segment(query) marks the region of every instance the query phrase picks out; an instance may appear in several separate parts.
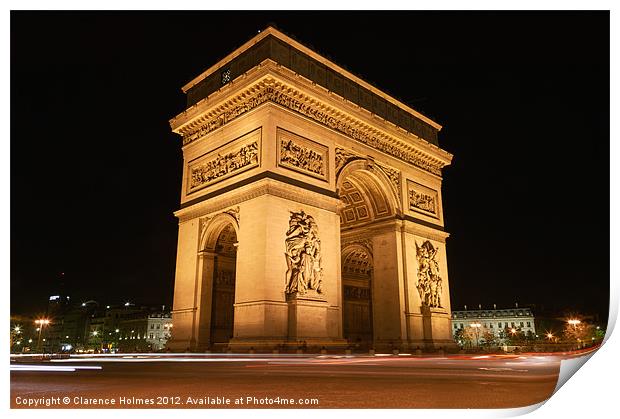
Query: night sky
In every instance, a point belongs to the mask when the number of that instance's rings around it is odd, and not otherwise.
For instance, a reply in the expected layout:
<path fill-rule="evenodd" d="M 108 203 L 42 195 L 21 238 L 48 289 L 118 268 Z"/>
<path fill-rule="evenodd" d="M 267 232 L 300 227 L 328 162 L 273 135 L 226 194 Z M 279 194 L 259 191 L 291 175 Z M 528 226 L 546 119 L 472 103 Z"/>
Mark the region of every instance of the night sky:
<path fill-rule="evenodd" d="M 452 308 L 504 306 L 535 304 L 539 309 L 597 313 L 606 320 L 609 294 L 609 13 L 605 12 L 396 12 L 259 12 L 125 13 L 15 12 L 11 13 L 11 312 L 25 314 L 44 312 L 49 295 L 60 292 L 59 274 L 64 271 L 64 289 L 75 300 L 94 299 L 108 305 L 128 300 L 153 305 L 172 304 L 178 223 L 172 212 L 179 208 L 182 167 L 181 139 L 170 131 L 168 120 L 184 110 L 185 97 L 180 87 L 270 24 L 443 125 L 439 135 L 440 147 L 454 154 L 453 164 L 444 171 L 443 201 L 446 230 L 451 233 L 447 247 Z"/>

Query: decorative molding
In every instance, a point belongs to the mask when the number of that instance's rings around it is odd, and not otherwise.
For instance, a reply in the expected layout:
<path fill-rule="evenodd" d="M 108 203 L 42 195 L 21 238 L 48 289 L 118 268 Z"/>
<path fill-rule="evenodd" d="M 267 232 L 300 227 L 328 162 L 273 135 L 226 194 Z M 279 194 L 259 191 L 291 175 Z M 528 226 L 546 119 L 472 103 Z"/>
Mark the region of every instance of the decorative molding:
<path fill-rule="evenodd" d="M 286 234 L 285 244 L 286 248 L 285 256 L 287 264 L 287 270 L 285 276 L 285 294 L 300 296 L 307 294 L 309 290 L 313 290 L 318 294 L 324 294 L 322 287 L 322 278 L 323 274 L 321 248 L 321 243 L 318 233 L 318 226 L 312 216 L 307 214 L 302 210 L 298 212 L 290 212 L 289 228 Z"/>
<path fill-rule="evenodd" d="M 241 209 L 237 206 L 214 214 L 210 213 L 209 215 L 203 216 L 199 218 L 199 231 L 200 243 L 203 243 L 208 226 L 212 219 L 218 215 L 222 214 L 226 214 L 230 215 L 235 218 L 237 223 L 237 227 L 239 227 L 240 216 L 239 214 Z"/>
<path fill-rule="evenodd" d="M 350 162 L 354 160 L 359 160 L 365 158 L 349 150 L 339 147 L 335 147 L 335 167 L 336 175 L 338 175 L 343 167 Z"/>
<path fill-rule="evenodd" d="M 396 169 L 390 167 L 376 162 L 376 164 L 386 175 L 392 184 L 394 188 L 398 198 L 400 199 L 401 195 L 400 171 Z"/>
<path fill-rule="evenodd" d="M 238 205 L 248 200 L 256 198 L 263 195 L 270 195 L 279 197 L 305 205 L 311 206 L 336 213 L 340 202 L 337 198 L 328 198 L 315 193 L 310 193 L 302 188 L 297 187 L 269 179 L 264 179 L 216 198 L 205 201 L 177 211 L 173 214 L 179 218 L 179 222 L 181 223 L 228 208 L 232 205 Z"/>
<path fill-rule="evenodd" d="M 223 212 L 226 213 L 232 216 L 236 219 L 238 226 L 240 222 L 240 210 L 239 206 L 234 207 L 227 210 Z"/>
<path fill-rule="evenodd" d="M 353 237 L 345 239 L 341 240 L 341 249 L 345 250 L 344 249 L 349 246 L 354 245 L 359 245 L 367 249 L 372 256 L 373 250 L 372 237 L 364 238 L 357 238 Z"/>
<path fill-rule="evenodd" d="M 207 186 L 233 176 L 260 165 L 260 152 L 261 128 L 256 130 L 230 142 L 188 163 L 188 168 L 187 193 L 188 195 Z"/>
<path fill-rule="evenodd" d="M 416 241 L 416 256 L 418 263 L 418 283 L 416 284 L 423 306 L 434 308 L 442 308 L 441 302 L 442 288 L 442 279 L 439 270 L 439 264 L 437 261 L 437 254 L 440 248 L 435 248 L 429 240 L 426 240 L 420 247 Z"/>
<path fill-rule="evenodd" d="M 438 191 L 408 179 L 407 180 L 407 201 L 409 210 L 418 212 L 439 219 L 439 200 Z"/>
<path fill-rule="evenodd" d="M 183 144 L 186 145 L 204 136 L 227 123 L 267 102 L 273 102 L 307 117 L 377 150 L 413 165 L 435 175 L 441 176 L 441 168 L 445 166 L 447 162 L 433 157 L 410 144 L 393 136 L 382 130 L 378 129 L 359 118 L 354 117 L 309 95 L 286 83 L 270 75 L 258 81 L 240 93 L 181 126 L 174 130 L 183 136 Z M 448 162 L 452 155 L 436 147 L 439 152 L 446 155 Z"/>
<path fill-rule="evenodd" d="M 328 153 L 328 147 L 324 145 L 300 136 L 277 126 L 276 132 L 277 146 L 278 166 L 299 172 L 325 181 L 329 181 L 328 174 L 328 164 L 329 160 Z"/>

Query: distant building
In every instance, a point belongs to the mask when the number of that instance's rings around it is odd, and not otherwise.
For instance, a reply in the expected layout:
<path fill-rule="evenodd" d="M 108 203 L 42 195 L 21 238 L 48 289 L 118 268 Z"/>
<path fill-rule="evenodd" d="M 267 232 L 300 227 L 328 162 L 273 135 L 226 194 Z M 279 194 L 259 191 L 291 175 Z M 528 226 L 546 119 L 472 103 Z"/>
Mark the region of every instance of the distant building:
<path fill-rule="evenodd" d="M 146 341 L 150 346 L 153 351 L 156 351 L 164 349 L 167 342 L 171 335 L 172 323 L 172 318 L 170 314 L 158 314 L 150 315 L 147 320 L 147 332 Z"/>
<path fill-rule="evenodd" d="M 170 313 L 156 313 L 158 314 L 140 315 L 135 315 L 130 318 L 126 318 L 119 322 L 119 348 L 125 352 L 138 351 L 158 351 L 164 349 L 167 342 L 171 335 L 172 323 L 172 319 Z"/>
<path fill-rule="evenodd" d="M 516 308 L 494 309 L 463 310 L 459 311 L 453 310 L 451 319 L 453 336 L 457 330 L 469 327 L 473 324 L 480 324 L 482 328 L 493 333 L 496 337 L 500 337 L 502 331 L 514 329 L 523 333 L 527 336 L 536 336 L 535 319 L 531 309 L 514 307 Z"/>

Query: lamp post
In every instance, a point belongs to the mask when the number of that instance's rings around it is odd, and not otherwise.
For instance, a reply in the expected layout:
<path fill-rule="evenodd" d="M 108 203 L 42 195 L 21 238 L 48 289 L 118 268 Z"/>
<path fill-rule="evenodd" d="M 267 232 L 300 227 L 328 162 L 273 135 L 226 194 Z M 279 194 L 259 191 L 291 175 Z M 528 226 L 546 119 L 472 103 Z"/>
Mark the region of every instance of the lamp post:
<path fill-rule="evenodd" d="M 580 320 L 576 319 L 568 319 L 567 322 L 568 324 L 573 326 L 573 329 L 575 337 L 577 337 L 578 336 L 577 331 L 577 327 L 581 322 Z M 581 339 L 579 338 L 577 338 L 577 347 L 580 348 L 581 346 Z"/>
<path fill-rule="evenodd" d="M 41 341 L 42 333 L 44 326 L 46 326 L 50 324 L 50 320 L 48 319 L 36 319 L 34 323 L 39 326 L 38 327 L 38 332 L 37 351 L 41 353 Z"/>
<path fill-rule="evenodd" d="M 480 346 L 479 345 L 479 330 L 482 326 L 482 324 L 478 322 L 474 323 L 471 323 L 470 325 L 473 329 L 474 327 L 476 338 L 476 347 Z"/>

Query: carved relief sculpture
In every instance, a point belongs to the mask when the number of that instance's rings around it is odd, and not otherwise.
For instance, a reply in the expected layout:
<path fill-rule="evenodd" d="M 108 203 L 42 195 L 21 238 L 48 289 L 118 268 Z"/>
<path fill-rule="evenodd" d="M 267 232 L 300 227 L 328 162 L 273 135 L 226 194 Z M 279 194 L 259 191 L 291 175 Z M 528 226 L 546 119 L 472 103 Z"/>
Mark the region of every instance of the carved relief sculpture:
<path fill-rule="evenodd" d="M 416 255 L 418 263 L 418 282 L 416 286 L 418 290 L 423 306 L 441 308 L 442 280 L 439 273 L 439 265 L 437 261 L 437 254 L 439 249 L 434 248 L 431 242 L 427 240 L 420 247 L 416 241 Z"/>
<path fill-rule="evenodd" d="M 408 193 L 409 209 L 415 211 L 438 218 L 438 195 L 436 191 L 423 185 L 417 183 L 409 180 L 407 183 Z"/>
<path fill-rule="evenodd" d="M 362 157 L 352 152 L 340 147 L 335 147 L 335 167 L 337 175 L 345 165 L 351 161 L 358 159 L 362 159 Z"/>
<path fill-rule="evenodd" d="M 246 140 L 245 144 L 237 142 L 220 148 L 203 157 L 191 162 L 188 169 L 188 194 L 196 190 L 245 170 L 259 165 L 259 138 L 252 142 L 251 139 L 261 135 L 259 130 L 251 134 L 250 141 Z"/>
<path fill-rule="evenodd" d="M 312 176 L 327 180 L 327 171 L 326 167 L 327 157 L 327 147 L 282 129 L 278 128 L 277 133 L 279 150 L 278 165 L 284 167 Z"/>
<path fill-rule="evenodd" d="M 318 227 L 313 217 L 307 214 L 303 210 L 299 212 L 291 212 L 289 223 L 289 228 L 286 234 L 285 244 L 286 248 L 285 254 L 287 265 L 287 269 L 285 277 L 285 293 L 288 295 L 294 294 L 305 295 L 309 290 L 313 290 L 319 294 L 323 294 L 322 285 L 322 278 L 323 272 L 321 254 L 321 244 L 318 235 Z"/>
<path fill-rule="evenodd" d="M 394 141 L 392 137 L 384 135 L 374 135 L 364 123 L 354 125 L 336 117 L 326 107 L 327 111 L 320 110 L 318 106 L 305 103 L 308 98 L 303 95 L 298 95 L 303 102 L 287 95 L 288 87 L 272 80 L 270 85 L 262 85 L 254 95 L 243 95 L 243 100 L 238 104 L 239 99 L 231 99 L 229 106 L 219 108 L 227 111 L 215 111 L 207 117 L 205 121 L 182 132 L 184 145 L 196 140 L 229 122 L 239 116 L 253 109 L 266 102 L 271 101 L 308 117 L 330 128 L 334 129 L 359 141 L 364 144 L 404 161 L 414 165 L 433 174 L 441 176 L 441 169 L 445 164 L 431 158 L 400 141 Z"/>
<path fill-rule="evenodd" d="M 212 181 L 230 174 L 246 166 L 258 163 L 258 143 L 254 142 L 240 148 L 237 152 L 233 152 L 222 155 L 218 154 L 215 158 L 204 162 L 200 165 L 196 166 L 191 169 L 191 178 L 190 189 L 195 189 L 205 184 L 211 183 Z"/>
<path fill-rule="evenodd" d="M 423 193 L 418 192 L 414 190 L 409 190 L 409 201 L 410 207 L 419 209 L 436 214 L 436 205 L 434 197 Z"/>

